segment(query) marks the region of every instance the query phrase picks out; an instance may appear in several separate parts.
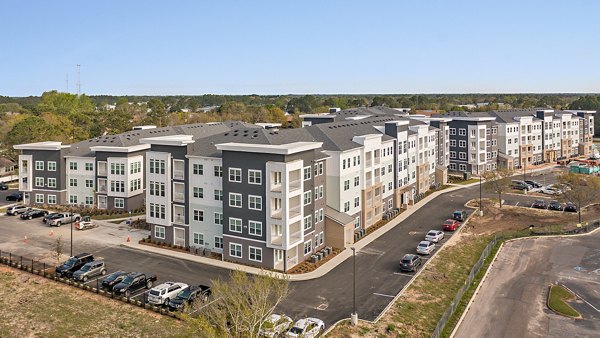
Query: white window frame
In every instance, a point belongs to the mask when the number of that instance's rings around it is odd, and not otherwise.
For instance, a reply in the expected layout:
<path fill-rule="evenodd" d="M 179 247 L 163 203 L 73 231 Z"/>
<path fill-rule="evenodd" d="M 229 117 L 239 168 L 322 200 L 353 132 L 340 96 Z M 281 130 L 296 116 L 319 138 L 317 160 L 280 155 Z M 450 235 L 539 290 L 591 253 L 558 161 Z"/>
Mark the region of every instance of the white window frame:
<path fill-rule="evenodd" d="M 47 170 L 50 171 L 55 171 L 57 170 L 57 166 L 56 161 L 47 161 Z M 52 167 L 51 165 L 52 163 Z"/>
<path fill-rule="evenodd" d="M 165 239 L 166 235 L 165 227 L 163 226 L 161 226 L 155 225 L 154 230 L 154 237 L 158 239 Z"/>
<path fill-rule="evenodd" d="M 243 258 L 243 247 L 241 244 L 230 242 L 229 245 L 229 253 L 231 257 L 242 258 Z M 235 248 L 235 253 L 239 252 L 239 256 L 233 254 L 234 250 L 233 248 Z"/>
<path fill-rule="evenodd" d="M 192 241 L 194 245 L 196 245 L 205 246 L 204 235 L 203 233 L 194 232 L 192 237 Z"/>
<path fill-rule="evenodd" d="M 195 221 L 200 222 L 204 222 L 204 211 L 202 210 L 197 209 L 193 209 L 192 214 L 192 220 Z"/>
<path fill-rule="evenodd" d="M 223 225 L 223 213 L 221 212 L 214 212 L 213 216 L 214 216 L 213 220 L 214 220 L 215 225 Z"/>
<path fill-rule="evenodd" d="M 192 171 L 193 175 L 203 175 L 203 164 L 199 164 L 195 163 L 193 164 L 192 165 Z"/>
<path fill-rule="evenodd" d="M 262 236 L 262 222 L 251 220 L 249 220 L 248 223 L 248 231 L 249 235 L 258 236 Z"/>
<path fill-rule="evenodd" d="M 248 209 L 253 210 L 262 210 L 262 204 L 263 206 L 262 200 L 262 196 L 254 195 L 248 195 Z"/>
<path fill-rule="evenodd" d="M 115 198 L 114 201 L 114 207 L 118 209 L 123 209 L 124 207 L 124 198 Z M 118 203 L 119 202 L 121 203 Z"/>
<path fill-rule="evenodd" d="M 242 208 L 243 203 L 242 194 L 240 193 L 234 193 L 230 192 L 229 195 L 229 206 L 232 207 L 238 208 Z M 236 204 L 232 204 L 232 200 L 234 203 Z M 239 201 L 238 199 L 237 197 L 239 197 Z"/>
<path fill-rule="evenodd" d="M 35 177 L 35 186 L 38 187 L 44 187 L 44 177 Z"/>
<path fill-rule="evenodd" d="M 261 262 L 262 262 L 262 248 L 255 247 L 251 246 L 249 246 L 248 249 L 248 258 L 250 261 Z M 252 258 L 253 254 L 255 258 Z M 252 252 L 253 250 L 254 252 L 254 253 Z M 258 260 L 257 258 L 258 256 Z"/>
<path fill-rule="evenodd" d="M 259 185 L 263 184 L 262 183 L 262 171 L 260 170 L 249 169 L 248 172 L 248 184 Z"/>
<path fill-rule="evenodd" d="M 305 242 L 304 243 L 304 247 L 303 245 L 304 251 L 304 256 L 306 256 L 312 253 L 312 240 L 310 240 Z"/>
<path fill-rule="evenodd" d="M 35 161 L 35 170 L 38 171 L 43 171 L 44 169 L 44 161 Z"/>
<path fill-rule="evenodd" d="M 313 227 L 312 219 L 312 215 L 307 215 L 309 216 L 304 217 L 303 222 L 303 227 L 304 231 L 306 231 Z"/>
<path fill-rule="evenodd" d="M 303 192 L 303 206 L 310 205 L 312 202 L 312 191 L 310 190 Z"/>
<path fill-rule="evenodd" d="M 240 168 L 229 168 L 228 171 L 228 176 L 229 182 L 241 183 L 242 181 L 242 169 Z"/>
<path fill-rule="evenodd" d="M 36 194 L 35 197 L 35 203 L 42 203 L 43 205 L 44 201 L 44 194 Z"/>
<path fill-rule="evenodd" d="M 303 179 L 304 181 L 309 180 L 312 178 L 312 171 L 310 166 L 303 168 Z"/>
<path fill-rule="evenodd" d="M 242 233 L 243 229 L 243 223 L 242 219 L 237 218 L 229 217 L 229 231 L 232 232 L 238 233 Z M 233 228 L 232 226 L 233 224 Z M 239 227 L 239 231 L 238 229 Z"/>
<path fill-rule="evenodd" d="M 69 204 L 74 204 L 74 205 L 78 204 L 78 196 L 76 195 L 69 195 Z"/>
<path fill-rule="evenodd" d="M 52 204 L 53 205 L 57 203 L 57 200 L 56 195 L 48 195 L 47 198 L 48 204 Z"/>

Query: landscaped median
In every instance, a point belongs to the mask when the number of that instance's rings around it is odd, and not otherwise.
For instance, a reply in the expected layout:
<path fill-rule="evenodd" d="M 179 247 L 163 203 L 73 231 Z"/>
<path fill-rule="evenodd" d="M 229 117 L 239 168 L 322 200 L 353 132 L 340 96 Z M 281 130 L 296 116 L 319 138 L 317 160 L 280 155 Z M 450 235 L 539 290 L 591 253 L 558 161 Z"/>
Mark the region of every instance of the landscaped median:
<path fill-rule="evenodd" d="M 568 317 L 577 318 L 581 317 L 580 313 L 578 312 L 567 303 L 567 301 L 576 299 L 576 296 L 571 292 L 561 285 L 552 285 L 549 289 L 548 303 L 548 307 L 552 310 L 557 313 Z"/>

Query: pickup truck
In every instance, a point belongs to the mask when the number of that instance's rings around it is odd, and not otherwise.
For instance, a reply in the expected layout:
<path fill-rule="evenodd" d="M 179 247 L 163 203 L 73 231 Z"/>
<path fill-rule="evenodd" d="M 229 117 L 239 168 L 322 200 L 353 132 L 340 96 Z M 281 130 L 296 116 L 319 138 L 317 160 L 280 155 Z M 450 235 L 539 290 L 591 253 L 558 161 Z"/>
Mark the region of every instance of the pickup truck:
<path fill-rule="evenodd" d="M 122 281 L 114 286 L 112 290 L 115 295 L 120 296 L 130 297 L 133 292 L 146 288 L 148 289 L 152 288 L 153 283 L 157 280 L 157 275 L 148 275 L 144 273 L 132 272 L 125 277 Z"/>
<path fill-rule="evenodd" d="M 58 213 L 48 218 L 47 219 L 46 223 L 50 226 L 55 226 L 59 227 L 63 224 L 67 224 L 80 221 L 81 217 L 81 215 L 76 213 L 64 212 L 62 213 Z"/>

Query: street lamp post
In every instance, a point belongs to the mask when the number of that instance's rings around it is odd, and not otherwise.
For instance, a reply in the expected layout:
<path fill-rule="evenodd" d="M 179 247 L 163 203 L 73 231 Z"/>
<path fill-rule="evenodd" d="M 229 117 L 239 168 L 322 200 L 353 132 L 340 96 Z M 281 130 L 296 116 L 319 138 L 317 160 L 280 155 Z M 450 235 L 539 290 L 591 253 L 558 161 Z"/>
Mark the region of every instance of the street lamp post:
<path fill-rule="evenodd" d="M 353 311 L 351 315 L 351 323 L 353 326 L 357 325 L 358 321 L 358 315 L 356 311 L 356 251 L 355 247 L 352 247 L 353 259 Z"/>
<path fill-rule="evenodd" d="M 523 182 L 525 182 L 526 178 L 526 169 L 525 165 L 526 163 L 526 159 L 524 159 L 521 164 L 522 164 L 523 174 Z M 527 189 L 524 189 L 524 194 L 527 194 Z"/>
<path fill-rule="evenodd" d="M 73 257 L 73 222 L 69 223 L 71 224 L 71 228 L 70 245 L 70 257 Z"/>
<path fill-rule="evenodd" d="M 480 176 L 479 193 L 480 193 L 479 200 L 479 213 L 480 217 L 483 216 L 482 201 L 482 178 L 483 174 L 481 173 L 480 172 Z"/>

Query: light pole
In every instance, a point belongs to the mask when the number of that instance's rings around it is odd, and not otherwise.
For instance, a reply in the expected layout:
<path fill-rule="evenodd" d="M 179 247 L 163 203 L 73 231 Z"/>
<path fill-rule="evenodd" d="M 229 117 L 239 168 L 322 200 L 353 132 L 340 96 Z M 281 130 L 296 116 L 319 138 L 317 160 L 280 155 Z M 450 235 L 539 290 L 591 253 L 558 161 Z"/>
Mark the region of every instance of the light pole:
<path fill-rule="evenodd" d="M 480 171 L 480 175 L 479 194 L 479 213 L 480 217 L 483 216 L 482 201 L 482 177 L 483 175 Z"/>
<path fill-rule="evenodd" d="M 69 223 L 71 224 L 71 228 L 70 245 L 70 257 L 73 257 L 73 222 Z"/>
<path fill-rule="evenodd" d="M 357 325 L 358 321 L 358 316 L 356 310 L 356 251 L 355 247 L 352 247 L 353 257 L 353 311 L 351 315 L 351 323 L 353 326 Z"/>
<path fill-rule="evenodd" d="M 526 166 L 525 168 L 527 161 L 526 163 L 526 158 L 523 158 L 523 160 L 521 164 L 522 164 L 523 172 L 523 182 L 525 182 L 526 178 Z M 527 194 L 527 189 L 524 189 L 524 194 Z"/>

